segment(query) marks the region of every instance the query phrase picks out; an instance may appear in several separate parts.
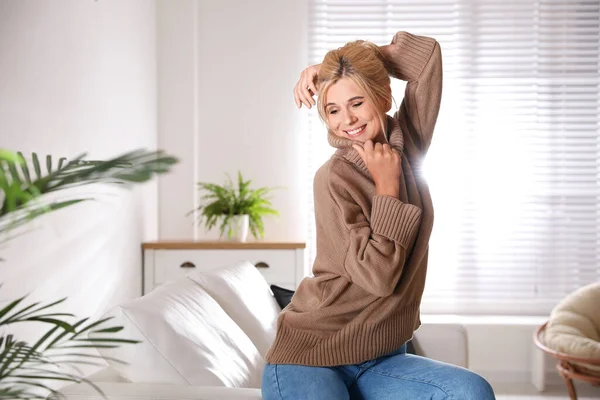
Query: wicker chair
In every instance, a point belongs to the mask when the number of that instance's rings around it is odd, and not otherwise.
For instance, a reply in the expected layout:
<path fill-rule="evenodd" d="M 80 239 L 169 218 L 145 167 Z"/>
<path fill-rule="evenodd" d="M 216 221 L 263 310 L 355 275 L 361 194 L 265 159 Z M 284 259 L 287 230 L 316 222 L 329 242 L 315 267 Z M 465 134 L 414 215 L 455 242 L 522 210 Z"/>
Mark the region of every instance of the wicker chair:
<path fill-rule="evenodd" d="M 586 364 L 600 367 L 600 359 L 593 359 L 576 357 L 563 353 L 558 352 L 551 349 L 546 346 L 543 341 L 543 334 L 548 323 L 545 323 L 539 327 L 534 335 L 534 341 L 537 347 L 557 359 L 557 363 L 556 368 L 564 380 L 566 384 L 569 394 L 571 400 L 577 400 L 576 390 L 574 386 L 573 379 L 579 380 L 590 383 L 600 387 L 600 376 L 597 372 L 584 367 L 580 364 Z"/>
<path fill-rule="evenodd" d="M 546 353 L 557 359 L 556 368 L 566 383 L 571 400 L 577 400 L 573 379 L 600 385 L 600 282 L 596 282 L 580 288 L 565 297 L 553 310 L 548 321 L 536 330 L 534 337 L 535 345 Z"/>

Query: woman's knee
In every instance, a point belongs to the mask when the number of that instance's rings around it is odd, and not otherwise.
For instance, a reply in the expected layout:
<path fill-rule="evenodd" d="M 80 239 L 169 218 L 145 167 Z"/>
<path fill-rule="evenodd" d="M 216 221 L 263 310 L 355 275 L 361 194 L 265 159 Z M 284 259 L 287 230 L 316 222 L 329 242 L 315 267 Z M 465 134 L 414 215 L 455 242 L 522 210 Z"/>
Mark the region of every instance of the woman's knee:
<path fill-rule="evenodd" d="M 450 391 L 453 398 L 464 400 L 494 400 L 495 397 L 493 389 L 487 380 L 474 372 L 467 370 L 461 370 L 463 371 L 454 378 L 452 387 Z"/>

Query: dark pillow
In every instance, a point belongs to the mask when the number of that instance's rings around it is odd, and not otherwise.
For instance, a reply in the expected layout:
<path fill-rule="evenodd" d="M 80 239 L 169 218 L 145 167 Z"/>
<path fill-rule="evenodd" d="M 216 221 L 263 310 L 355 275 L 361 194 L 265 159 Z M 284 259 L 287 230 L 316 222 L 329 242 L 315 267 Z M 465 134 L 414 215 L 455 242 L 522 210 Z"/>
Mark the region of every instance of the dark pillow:
<path fill-rule="evenodd" d="M 277 302 L 281 309 L 285 308 L 290 302 L 295 291 L 280 287 L 276 285 L 269 285 L 272 291 Z M 407 353 L 412 354 L 416 354 L 415 347 L 411 339 L 407 343 Z"/>
<path fill-rule="evenodd" d="M 272 291 L 277 302 L 281 309 L 285 308 L 290 302 L 295 291 L 280 287 L 276 285 L 269 285 Z"/>

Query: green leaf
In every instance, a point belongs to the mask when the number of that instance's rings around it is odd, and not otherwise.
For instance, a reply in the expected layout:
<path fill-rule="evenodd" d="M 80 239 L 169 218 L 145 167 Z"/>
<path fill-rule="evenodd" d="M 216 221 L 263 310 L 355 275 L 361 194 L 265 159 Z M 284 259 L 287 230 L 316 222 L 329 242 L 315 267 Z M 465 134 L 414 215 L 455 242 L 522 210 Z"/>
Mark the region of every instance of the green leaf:
<path fill-rule="evenodd" d="M 42 179 L 42 177 L 40 165 L 38 157 L 36 153 L 32 153 L 32 161 L 34 166 L 34 170 L 36 174 L 38 180 Z"/>
<path fill-rule="evenodd" d="M 90 199 L 86 198 L 55 202 L 51 204 L 35 204 L 34 201 L 44 194 L 77 186 L 99 183 L 120 184 L 135 184 L 147 181 L 157 174 L 161 174 L 169 171 L 170 167 L 178 162 L 177 158 L 167 155 L 161 151 L 147 151 L 139 149 L 129 152 L 105 161 L 89 160 L 84 160 L 85 154 L 68 161 L 63 157 L 59 158 L 58 167 L 54 168 L 52 155 L 46 155 L 46 164 L 47 174 L 43 176 L 38 155 L 33 152 L 31 163 L 35 172 L 34 179 L 22 154 L 18 155 L 5 151 L 0 166 L 0 190 L 4 195 L 0 209 L 0 219 L 18 211 L 23 213 L 15 216 L 14 220 L 9 223 L 0 225 L 0 233 L 14 229 L 46 213 L 54 211 Z M 20 165 L 20 172 L 16 167 Z"/>
<path fill-rule="evenodd" d="M 62 349 L 75 348 L 102 348 L 111 349 L 118 348 L 121 346 L 115 345 L 101 345 L 97 344 L 95 345 L 91 344 L 85 345 L 81 344 L 83 345 L 67 345 L 59 347 Z"/>
<path fill-rule="evenodd" d="M 68 160 L 64 157 L 62 157 L 59 159 L 58 168 L 59 170 L 63 168 L 63 165 L 65 161 L 66 161 Z"/>
<path fill-rule="evenodd" d="M 93 329 L 93 328 L 102 324 L 112 319 L 113 319 L 113 317 L 109 317 L 94 322 L 82 328 L 81 330 L 77 331 L 73 338 L 76 338 L 82 334 Z M 87 319 L 87 318 L 82 320 L 77 324 L 78 326 L 84 323 Z"/>
<path fill-rule="evenodd" d="M 96 331 L 93 333 L 114 333 L 122 331 L 124 328 L 120 326 L 116 327 L 108 328 Z"/>
<path fill-rule="evenodd" d="M 55 306 L 64 302 L 67 298 L 63 298 L 59 300 L 36 309 L 31 311 L 28 311 L 35 307 L 40 303 L 38 302 L 34 303 L 28 306 L 16 313 L 9 317 L 10 320 L 16 320 L 13 322 L 18 322 L 22 318 L 39 312 Z M 4 315 L 5 313 L 0 312 L 0 320 Z M 7 322 L 0 322 L 1 326 Z M 25 297 L 22 297 L 20 300 L 22 301 Z"/>
<path fill-rule="evenodd" d="M 29 185 L 31 185 L 32 181 L 31 182 L 31 177 L 27 163 L 25 159 L 25 158 L 21 152 L 18 152 L 17 154 L 21 168 L 21 170 L 25 179 L 25 182 Z"/>
<path fill-rule="evenodd" d="M 9 162 L 7 165 L 9 171 L 11 175 L 12 181 L 13 182 L 20 186 L 22 183 L 22 181 L 17 169 L 16 163 Z"/>
<path fill-rule="evenodd" d="M 6 149 L 0 148 L 0 160 L 3 160 L 11 162 L 19 162 L 19 160 L 17 154 L 11 151 Z"/>
<path fill-rule="evenodd" d="M 47 323 L 55 325 L 64 329 L 68 331 L 73 331 L 73 329 L 71 325 L 63 321 L 57 319 L 51 318 L 37 317 L 33 316 L 35 317 L 29 317 L 24 320 L 29 321 L 35 321 Z"/>
<path fill-rule="evenodd" d="M 2 390 L 0 390 L 0 399 L 8 398 L 13 399 L 43 399 L 43 397 L 29 393 L 23 389 L 14 389 L 9 387 L 8 391 L 6 393 L 7 397 L 3 397 L 4 395 Z M 17 380 L 15 381 L 11 381 L 11 384 L 16 385 L 23 385 L 37 388 L 41 388 L 45 390 L 49 393 L 60 396 L 58 398 L 65 398 L 53 389 L 48 386 L 41 383 L 32 382 L 28 381 L 23 381 Z"/>
<path fill-rule="evenodd" d="M 110 343 L 131 344 L 135 344 L 140 343 L 140 341 L 127 339 L 109 338 L 86 338 L 84 339 L 76 339 L 77 342 L 103 343 Z"/>
<path fill-rule="evenodd" d="M 13 301 L 6 306 L 1 309 L 0 312 L 0 319 L 3 317 L 18 305 L 24 300 L 26 296 L 25 296 Z M 0 322 L 0 325 L 2 325 L 2 322 Z"/>
<path fill-rule="evenodd" d="M 47 155 L 46 158 L 46 165 L 48 174 L 51 174 L 52 172 L 52 160 L 51 155 Z"/>

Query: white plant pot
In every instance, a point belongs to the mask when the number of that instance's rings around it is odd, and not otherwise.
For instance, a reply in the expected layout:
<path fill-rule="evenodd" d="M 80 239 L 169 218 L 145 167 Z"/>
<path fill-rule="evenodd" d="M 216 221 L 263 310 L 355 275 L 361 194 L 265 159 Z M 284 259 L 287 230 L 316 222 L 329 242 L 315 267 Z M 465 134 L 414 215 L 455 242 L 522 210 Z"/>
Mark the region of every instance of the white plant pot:
<path fill-rule="evenodd" d="M 225 231 L 223 235 L 225 239 L 236 242 L 246 242 L 248 234 L 249 228 L 249 215 L 245 214 L 246 215 L 236 215 L 231 218 Z M 230 228 L 233 235 L 229 239 L 228 232 Z"/>

